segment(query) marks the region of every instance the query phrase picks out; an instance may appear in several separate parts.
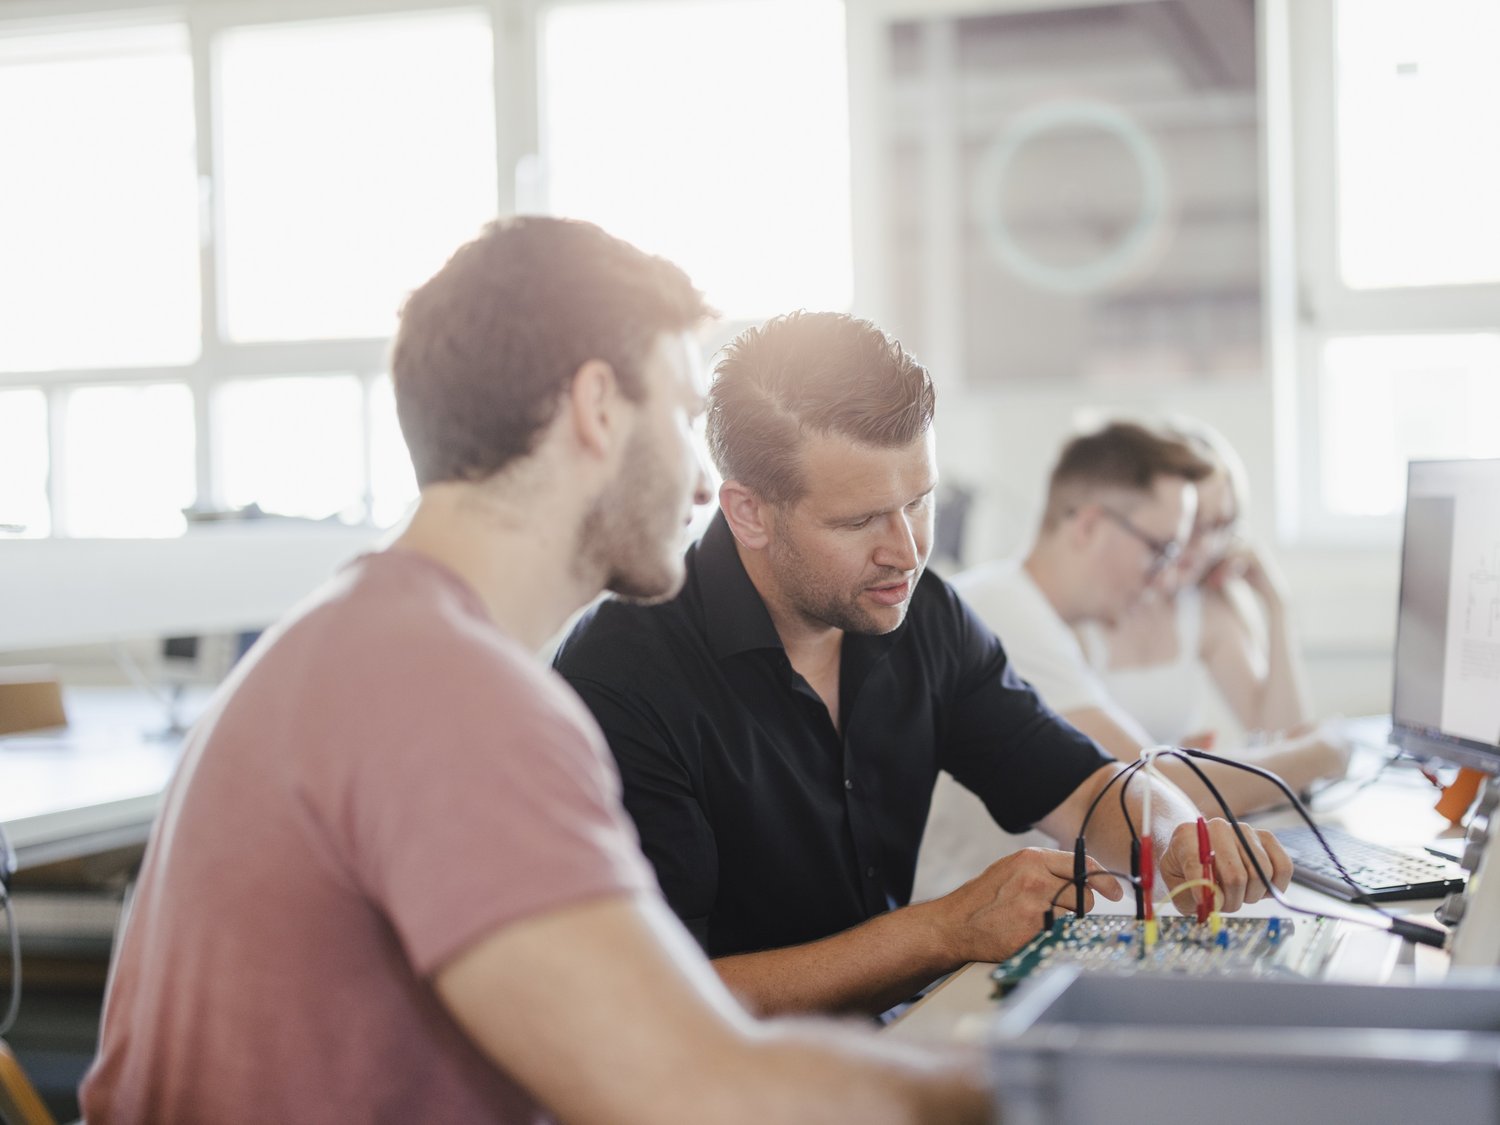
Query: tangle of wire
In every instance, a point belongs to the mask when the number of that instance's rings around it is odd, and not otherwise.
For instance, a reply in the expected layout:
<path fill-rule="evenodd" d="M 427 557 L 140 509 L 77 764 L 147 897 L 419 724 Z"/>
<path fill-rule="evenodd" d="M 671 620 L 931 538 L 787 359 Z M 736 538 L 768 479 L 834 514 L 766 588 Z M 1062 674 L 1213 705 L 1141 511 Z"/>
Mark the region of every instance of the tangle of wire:
<path fill-rule="evenodd" d="M 1119 799 L 1123 816 L 1131 836 L 1133 861 L 1141 840 L 1128 810 L 1127 789 L 1135 774 L 1159 757 L 1172 757 L 1182 761 L 1200 780 L 1220 807 L 1253 870 L 1276 902 L 1288 910 L 1311 916 L 1325 916 L 1394 933 L 1406 940 L 1441 947 L 1447 936 L 1440 930 L 1396 916 L 1370 899 L 1365 889 L 1348 872 L 1301 801 L 1279 776 L 1265 769 L 1192 748 L 1166 747 L 1144 752 L 1141 758 L 1115 774 L 1096 796 L 1089 808 L 1080 827 L 1075 854 L 1081 853 L 1088 823 L 1103 798 L 1116 782 L 1120 783 Z M 1195 758 L 1227 765 L 1266 779 L 1278 787 L 1311 830 L 1338 873 L 1356 894 L 1354 901 L 1373 910 L 1390 924 L 1385 927 L 1367 918 L 1344 915 L 1330 915 L 1325 911 L 1299 906 L 1284 897 L 1260 863 L 1242 827 L 1224 797 L 1196 762 Z M 1075 869 L 1075 878 L 1069 886 L 1077 889 L 1080 903 L 1084 887 Z M 1140 876 L 1128 878 L 1138 895 L 1143 893 Z M 1062 890 L 1053 899 L 1054 907 Z"/>

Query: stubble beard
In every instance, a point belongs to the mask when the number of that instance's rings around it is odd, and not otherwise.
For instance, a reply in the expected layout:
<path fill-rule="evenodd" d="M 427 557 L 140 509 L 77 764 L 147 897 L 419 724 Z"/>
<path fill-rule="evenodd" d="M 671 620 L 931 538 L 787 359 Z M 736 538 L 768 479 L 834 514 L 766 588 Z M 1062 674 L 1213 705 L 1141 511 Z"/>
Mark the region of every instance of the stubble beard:
<path fill-rule="evenodd" d="M 821 582 L 791 538 L 778 537 L 771 540 L 768 558 L 787 606 L 810 624 L 833 627 L 848 633 L 863 635 L 882 635 L 893 631 L 903 623 L 910 605 L 910 596 L 900 606 L 891 608 L 897 611 L 893 622 L 883 621 L 857 603 L 868 582 L 852 591 L 837 590 L 829 583 Z M 910 579 L 913 590 L 924 568 L 920 565 Z M 896 572 L 886 581 L 898 581 L 906 578 L 905 572 Z"/>
<path fill-rule="evenodd" d="M 666 469 L 653 454 L 644 432 L 638 429 L 631 437 L 619 475 L 590 508 L 580 525 L 574 556 L 580 577 L 597 576 L 602 588 L 631 601 L 649 604 L 672 599 L 682 586 L 683 570 L 680 558 L 681 538 L 677 517 L 679 509 Z"/>

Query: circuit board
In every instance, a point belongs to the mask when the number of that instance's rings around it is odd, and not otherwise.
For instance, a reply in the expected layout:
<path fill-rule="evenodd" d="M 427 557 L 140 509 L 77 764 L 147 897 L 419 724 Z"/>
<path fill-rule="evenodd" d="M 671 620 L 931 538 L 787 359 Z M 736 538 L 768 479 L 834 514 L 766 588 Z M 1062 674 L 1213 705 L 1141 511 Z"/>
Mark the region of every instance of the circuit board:
<path fill-rule="evenodd" d="M 1341 938 L 1337 920 L 1320 916 L 1297 918 L 1222 918 L 1217 929 L 1188 917 L 1169 916 L 1156 919 L 1157 937 L 1148 947 L 1145 923 L 1127 915 L 1072 916 L 1067 914 L 992 972 L 997 996 L 1003 996 L 1033 972 L 1055 964 L 1125 974 L 1246 975 L 1319 976 Z"/>

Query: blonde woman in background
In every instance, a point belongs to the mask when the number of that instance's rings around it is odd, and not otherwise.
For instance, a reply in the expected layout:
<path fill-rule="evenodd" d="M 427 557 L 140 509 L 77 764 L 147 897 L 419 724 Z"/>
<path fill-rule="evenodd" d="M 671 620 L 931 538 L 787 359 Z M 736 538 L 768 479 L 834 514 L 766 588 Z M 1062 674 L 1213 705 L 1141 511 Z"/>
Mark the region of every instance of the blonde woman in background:
<path fill-rule="evenodd" d="M 1252 745 L 1262 746 L 1294 738 L 1311 744 L 1321 740 L 1310 728 L 1312 713 L 1288 612 L 1285 582 L 1267 556 L 1241 536 L 1248 496 L 1244 464 L 1223 436 L 1202 423 L 1177 419 L 1169 431 L 1214 466 L 1212 474 L 1197 484 L 1198 502 L 1191 534 L 1167 578 L 1112 624 L 1092 622 L 1079 629 L 1085 650 L 1114 700 L 1158 742 L 1214 749 L 1218 732 L 1210 728 L 1207 685 L 1211 684 Z M 1330 756 L 1343 750 L 1329 745 Z"/>

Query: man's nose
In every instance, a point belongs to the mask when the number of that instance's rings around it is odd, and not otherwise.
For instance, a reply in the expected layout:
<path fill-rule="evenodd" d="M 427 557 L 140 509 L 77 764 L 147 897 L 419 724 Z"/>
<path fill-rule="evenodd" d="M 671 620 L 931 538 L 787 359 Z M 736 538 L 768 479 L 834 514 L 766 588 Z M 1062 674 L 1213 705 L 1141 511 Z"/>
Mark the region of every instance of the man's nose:
<path fill-rule="evenodd" d="M 910 514 L 903 510 L 892 514 L 886 521 L 886 529 L 874 559 L 878 565 L 904 571 L 915 570 L 920 560 L 921 550 L 918 541 L 918 530 Z"/>

